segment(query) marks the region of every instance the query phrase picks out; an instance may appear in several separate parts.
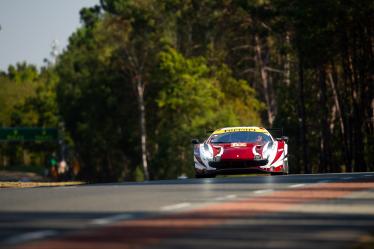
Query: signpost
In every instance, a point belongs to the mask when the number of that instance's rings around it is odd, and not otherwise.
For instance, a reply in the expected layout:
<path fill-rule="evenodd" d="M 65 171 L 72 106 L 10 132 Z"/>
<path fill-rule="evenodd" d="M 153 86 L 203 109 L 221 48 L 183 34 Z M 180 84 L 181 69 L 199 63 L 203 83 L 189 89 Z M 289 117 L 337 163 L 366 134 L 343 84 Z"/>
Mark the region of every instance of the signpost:
<path fill-rule="evenodd" d="M 13 142 L 34 141 L 38 142 L 57 141 L 58 139 L 58 130 L 55 128 L 19 128 L 15 127 L 17 128 L 0 128 L 0 141 L 7 142 Z"/>

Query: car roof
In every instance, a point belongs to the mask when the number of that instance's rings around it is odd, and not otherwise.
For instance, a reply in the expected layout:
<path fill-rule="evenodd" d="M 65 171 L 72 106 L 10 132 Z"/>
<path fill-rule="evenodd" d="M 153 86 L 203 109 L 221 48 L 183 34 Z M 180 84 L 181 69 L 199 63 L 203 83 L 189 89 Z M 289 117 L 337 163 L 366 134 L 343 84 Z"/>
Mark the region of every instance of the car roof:
<path fill-rule="evenodd" d="M 231 132 L 259 132 L 264 133 L 268 135 L 270 135 L 270 134 L 266 129 L 262 127 L 252 126 L 242 126 L 238 127 L 226 127 L 215 130 L 212 134 L 221 134 Z"/>

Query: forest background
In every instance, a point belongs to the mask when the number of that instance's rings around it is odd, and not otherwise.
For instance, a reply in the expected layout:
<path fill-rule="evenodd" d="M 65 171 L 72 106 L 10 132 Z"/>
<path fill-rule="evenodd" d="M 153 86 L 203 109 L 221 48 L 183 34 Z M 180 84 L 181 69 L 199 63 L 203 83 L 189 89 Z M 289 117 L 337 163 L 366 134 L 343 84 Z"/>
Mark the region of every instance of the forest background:
<path fill-rule="evenodd" d="M 327 0 L 321 1 L 299 0 L 162 0 L 101 0 L 100 5 L 80 10 L 82 26 L 71 35 L 68 47 L 41 68 L 21 62 L 0 73 L 0 127 L 54 127 L 59 129 L 61 136 L 59 143 L 0 142 L 0 169 L 9 169 L 19 165 L 32 168 L 45 168 L 50 154 L 57 153 L 58 159 L 65 158 L 69 166 L 80 165 L 75 177 L 91 181 L 113 181 L 175 178 L 183 175 L 194 176 L 191 138 L 205 138 L 207 130 L 221 127 L 258 125 L 270 128 L 282 128 L 289 139 L 289 161 L 291 173 L 344 172 L 374 170 L 374 96 L 373 92 L 374 44 L 374 2 L 367 0 Z"/>

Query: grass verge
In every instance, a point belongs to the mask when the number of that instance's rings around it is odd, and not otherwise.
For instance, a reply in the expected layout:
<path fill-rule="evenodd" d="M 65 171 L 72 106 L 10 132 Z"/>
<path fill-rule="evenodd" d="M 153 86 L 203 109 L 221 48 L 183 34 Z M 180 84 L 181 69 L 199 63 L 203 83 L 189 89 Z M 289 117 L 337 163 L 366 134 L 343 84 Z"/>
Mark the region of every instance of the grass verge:
<path fill-rule="evenodd" d="M 0 188 L 23 188 L 42 187 L 48 187 L 67 186 L 73 186 L 86 184 L 86 182 L 76 181 L 68 181 L 66 182 L 0 182 Z"/>

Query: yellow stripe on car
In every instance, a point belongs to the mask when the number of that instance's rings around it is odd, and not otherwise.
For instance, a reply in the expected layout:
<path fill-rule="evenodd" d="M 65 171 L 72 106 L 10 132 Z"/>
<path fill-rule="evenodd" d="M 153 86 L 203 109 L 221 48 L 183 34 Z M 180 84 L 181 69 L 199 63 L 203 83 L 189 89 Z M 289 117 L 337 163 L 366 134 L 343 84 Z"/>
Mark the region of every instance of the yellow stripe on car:
<path fill-rule="evenodd" d="M 213 134 L 219 134 L 231 132 L 260 132 L 268 134 L 270 133 L 264 128 L 260 127 L 227 127 L 225 128 L 218 129 L 213 132 Z"/>

